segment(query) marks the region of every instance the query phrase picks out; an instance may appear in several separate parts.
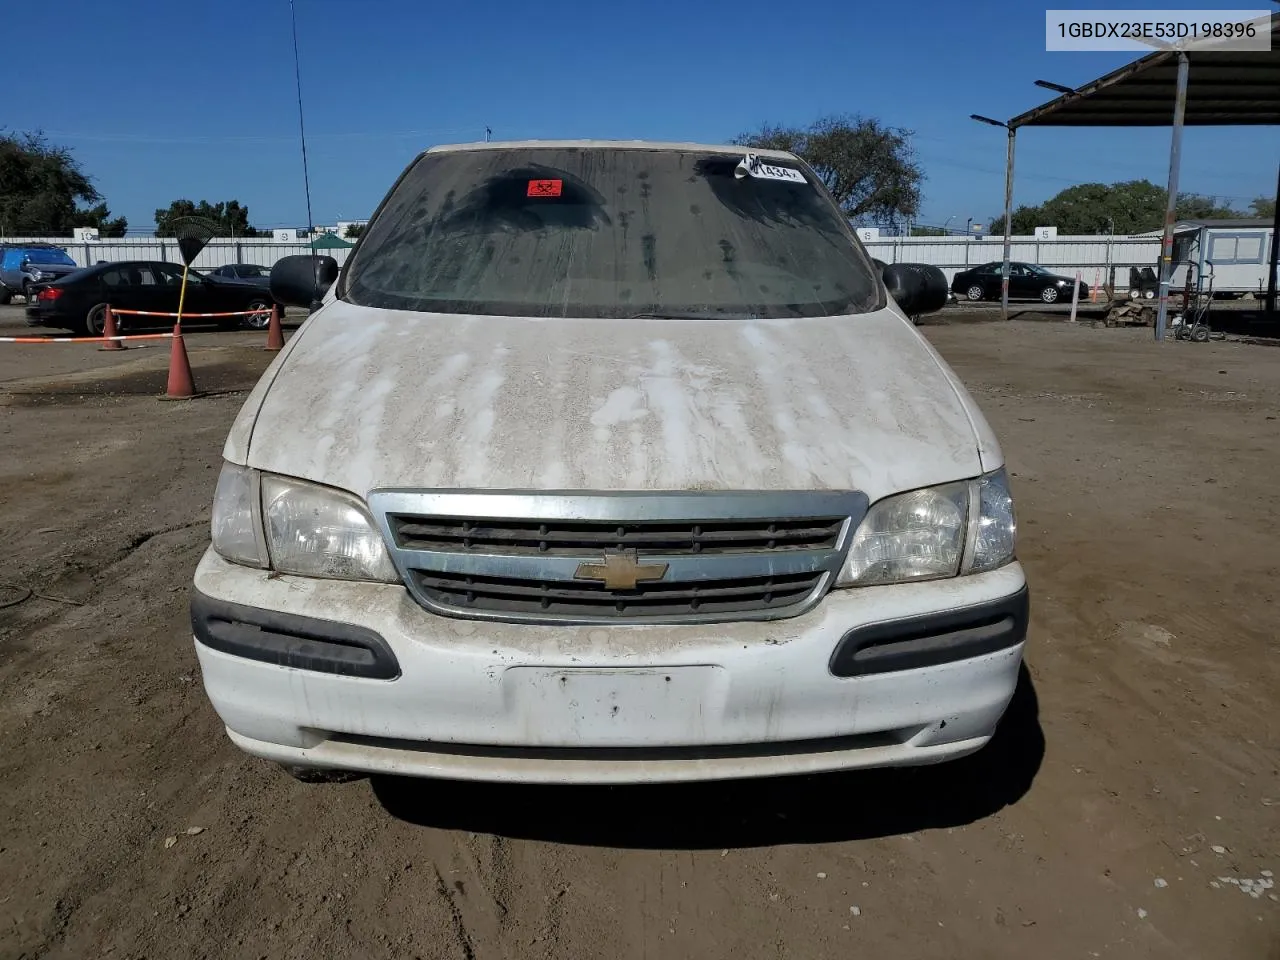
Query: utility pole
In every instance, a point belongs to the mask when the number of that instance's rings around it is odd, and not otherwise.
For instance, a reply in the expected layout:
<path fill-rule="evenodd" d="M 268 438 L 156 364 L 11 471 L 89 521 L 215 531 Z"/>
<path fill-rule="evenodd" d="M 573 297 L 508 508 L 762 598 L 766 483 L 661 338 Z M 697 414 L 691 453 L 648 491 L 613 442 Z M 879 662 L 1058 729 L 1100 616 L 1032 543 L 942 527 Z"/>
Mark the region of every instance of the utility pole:
<path fill-rule="evenodd" d="M 1155 340 L 1164 341 L 1170 287 L 1174 265 L 1172 261 L 1173 239 L 1180 169 L 1180 157 L 1183 133 L 1189 74 L 1189 56 L 1181 49 L 1177 55 L 1178 61 L 1177 80 L 1170 150 L 1166 209 L 1161 247 L 1159 286 L 1160 296 L 1155 327 Z"/>
<path fill-rule="evenodd" d="M 1003 321 L 1008 319 L 1008 301 L 1011 247 L 1011 227 L 1013 183 L 1016 129 L 1008 123 L 972 113 L 971 119 L 993 126 L 1005 128 L 1007 132 L 1007 150 L 1005 192 L 1005 204 L 1001 301 L 1001 313 Z"/>

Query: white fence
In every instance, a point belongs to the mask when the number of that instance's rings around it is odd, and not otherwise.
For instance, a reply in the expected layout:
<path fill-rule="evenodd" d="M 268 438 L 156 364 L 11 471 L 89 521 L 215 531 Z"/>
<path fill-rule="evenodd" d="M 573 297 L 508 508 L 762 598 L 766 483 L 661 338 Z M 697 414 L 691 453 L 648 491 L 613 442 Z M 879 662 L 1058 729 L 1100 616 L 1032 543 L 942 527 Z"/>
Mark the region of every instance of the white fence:
<path fill-rule="evenodd" d="M 1156 267 L 1160 241 L 1158 237 L 1116 236 L 1109 241 L 1106 236 L 1061 236 L 1048 241 L 1022 235 L 1012 239 L 1011 260 L 1039 264 L 1068 276 L 1079 268 L 1085 282 L 1093 286 L 1107 282 L 1106 269 L 1108 262 L 1115 268 L 1115 283 L 1120 289 L 1128 288 L 1129 266 Z M 870 254 L 887 263 L 902 262 L 928 263 L 940 267 L 950 280 L 963 269 L 1002 259 L 1002 237 L 973 238 L 964 236 L 943 237 L 888 237 L 863 242 Z M 137 260 L 179 261 L 177 242 L 169 238 L 139 237 L 96 241 L 76 241 L 63 238 L 14 238 L 1 241 L 51 243 L 63 247 L 80 266 L 89 266 L 100 261 Z M 283 256 L 310 252 L 307 241 L 279 241 L 269 238 L 245 238 L 241 239 L 215 239 L 206 246 L 192 266 L 209 269 L 230 263 L 253 263 L 270 266 Z M 322 251 L 343 264 L 350 248 Z"/>
<path fill-rule="evenodd" d="M 80 241 L 63 238 L 6 238 L 0 241 L 7 244 L 30 243 L 53 244 L 65 249 L 79 266 L 90 266 L 101 261 L 144 260 L 181 262 L 177 241 L 172 238 L 143 237 L 108 239 L 97 241 Z M 201 269 L 212 269 L 229 263 L 252 263 L 269 267 L 286 255 L 310 253 L 311 248 L 307 241 L 277 241 L 271 238 L 212 239 L 191 266 Z M 334 257 L 341 265 L 350 252 L 350 248 L 318 251 Z"/>
<path fill-rule="evenodd" d="M 1128 287 L 1130 266 L 1155 268 L 1159 258 L 1160 238 L 1147 236 L 1115 236 L 1109 241 L 1106 236 L 1062 236 L 1046 241 L 1027 236 L 1012 237 L 1010 260 L 1038 264 L 1067 276 L 1080 269 L 1082 280 L 1092 286 L 1106 283 L 1108 262 L 1114 269 L 1116 287 L 1123 289 Z M 871 255 L 887 263 L 902 262 L 928 263 L 940 267 L 950 280 L 958 273 L 968 268 L 1003 259 L 1003 237 L 989 236 L 979 239 L 962 236 L 949 237 L 887 237 L 863 242 Z"/>

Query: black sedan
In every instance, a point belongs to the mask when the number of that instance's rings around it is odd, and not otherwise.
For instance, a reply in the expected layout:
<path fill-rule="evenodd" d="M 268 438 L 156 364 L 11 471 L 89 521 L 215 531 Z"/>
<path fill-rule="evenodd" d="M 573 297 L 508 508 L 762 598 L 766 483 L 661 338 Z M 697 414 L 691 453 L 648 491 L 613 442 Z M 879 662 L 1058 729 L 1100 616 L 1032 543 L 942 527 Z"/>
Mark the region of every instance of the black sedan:
<path fill-rule="evenodd" d="M 26 307 L 27 324 L 66 328 L 93 336 L 102 335 L 107 308 L 173 313 L 177 311 L 184 267 L 178 264 L 148 261 L 124 261 L 96 265 L 37 288 L 35 299 Z M 217 325 L 229 328 L 244 325 L 256 327 L 266 326 L 272 305 L 271 295 L 258 285 L 221 277 L 210 277 L 193 270 L 188 275 L 184 313 L 205 313 L 243 311 L 258 311 L 252 318 L 238 317 L 219 318 Z M 160 318 L 131 317 L 126 315 L 117 320 L 119 326 L 151 326 L 168 322 Z"/>
<path fill-rule="evenodd" d="M 239 280 L 256 286 L 267 296 L 270 292 L 270 280 L 271 268 L 258 264 L 237 263 L 223 265 L 207 272 L 207 276 Z M 270 316 L 263 314 L 245 318 L 245 325 L 254 329 L 266 329 Z"/>
<path fill-rule="evenodd" d="M 224 265 L 205 272 L 209 275 L 251 281 L 269 282 L 271 270 L 272 268 L 257 264 L 237 263 Z"/>
<path fill-rule="evenodd" d="M 1073 278 L 1054 274 L 1039 265 L 1011 261 L 1010 266 L 1009 299 L 1033 299 L 1048 303 L 1071 301 Z M 951 290 L 959 298 L 975 301 L 1001 298 L 1003 262 L 998 261 L 971 268 L 956 274 L 951 283 Z M 1090 293 L 1089 287 L 1081 281 L 1079 285 L 1079 300 L 1086 300 Z"/>

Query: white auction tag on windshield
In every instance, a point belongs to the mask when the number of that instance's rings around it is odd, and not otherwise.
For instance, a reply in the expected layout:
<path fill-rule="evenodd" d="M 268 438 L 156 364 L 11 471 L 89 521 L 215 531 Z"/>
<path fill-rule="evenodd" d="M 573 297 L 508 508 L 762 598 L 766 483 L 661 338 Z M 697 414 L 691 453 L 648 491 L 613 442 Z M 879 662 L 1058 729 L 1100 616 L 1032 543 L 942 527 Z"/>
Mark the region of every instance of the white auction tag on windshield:
<path fill-rule="evenodd" d="M 755 178 L 801 183 L 807 183 L 802 173 L 795 169 L 762 162 L 755 154 L 748 154 L 739 164 L 734 174 L 740 179 L 744 176 L 748 175 Z"/>

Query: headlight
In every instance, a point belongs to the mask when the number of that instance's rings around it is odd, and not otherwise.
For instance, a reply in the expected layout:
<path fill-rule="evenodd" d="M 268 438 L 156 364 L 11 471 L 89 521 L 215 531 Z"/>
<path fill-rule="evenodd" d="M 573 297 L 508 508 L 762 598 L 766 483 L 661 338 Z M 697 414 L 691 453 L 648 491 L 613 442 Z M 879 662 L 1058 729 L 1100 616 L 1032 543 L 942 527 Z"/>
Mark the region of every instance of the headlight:
<path fill-rule="evenodd" d="M 1005 470 L 1001 469 L 984 476 L 977 482 L 978 514 L 976 518 L 976 532 L 965 572 L 979 572 L 997 568 L 1013 560 L 1016 546 L 1016 516 Z"/>
<path fill-rule="evenodd" d="M 839 585 L 866 585 L 955 576 L 959 570 L 965 541 L 969 486 L 966 482 L 914 491 L 884 499 L 871 507 L 854 536 Z"/>
<path fill-rule="evenodd" d="M 992 570 L 1013 560 L 1016 537 L 1016 523 L 1005 471 L 1001 469 L 974 480 L 918 490 L 885 498 L 872 506 L 858 527 L 836 586 L 862 586 L 934 579 Z"/>
<path fill-rule="evenodd" d="M 361 500 L 347 493 L 302 481 L 265 474 L 261 476 L 263 520 L 272 568 L 283 573 L 323 578 L 396 582 L 400 579 L 388 555 L 382 538 Z"/>
<path fill-rule="evenodd" d="M 258 534 L 261 525 L 255 515 L 255 504 L 258 494 L 256 472 L 248 468 L 224 462 L 218 481 L 212 510 L 211 537 L 214 550 L 226 560 L 259 568 L 267 566 L 264 547 Z"/>

